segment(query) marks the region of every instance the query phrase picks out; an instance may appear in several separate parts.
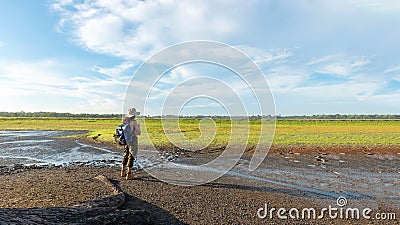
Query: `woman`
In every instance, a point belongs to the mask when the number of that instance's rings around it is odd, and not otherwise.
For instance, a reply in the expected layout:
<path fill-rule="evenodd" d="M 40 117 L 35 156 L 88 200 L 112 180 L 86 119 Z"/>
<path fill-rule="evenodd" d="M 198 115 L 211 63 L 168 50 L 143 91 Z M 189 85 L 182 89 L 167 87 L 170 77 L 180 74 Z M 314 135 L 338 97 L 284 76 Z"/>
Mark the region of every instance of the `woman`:
<path fill-rule="evenodd" d="M 121 175 L 122 177 L 126 177 L 127 180 L 135 178 L 133 175 L 131 170 L 134 162 L 137 158 L 138 146 L 138 137 L 141 133 L 140 129 L 140 125 L 135 119 L 136 116 L 140 114 L 135 108 L 130 108 L 128 112 L 123 121 L 124 125 L 123 127 L 125 139 L 127 143 L 124 150 L 124 155 L 123 155 Z"/>

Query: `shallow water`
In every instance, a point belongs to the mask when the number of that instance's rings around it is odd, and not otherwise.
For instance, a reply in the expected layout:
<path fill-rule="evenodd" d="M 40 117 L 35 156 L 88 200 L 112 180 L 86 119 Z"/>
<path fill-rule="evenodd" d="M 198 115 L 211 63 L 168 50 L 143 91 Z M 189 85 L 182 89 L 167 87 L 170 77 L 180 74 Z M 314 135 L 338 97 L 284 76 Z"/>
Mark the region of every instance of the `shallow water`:
<path fill-rule="evenodd" d="M 78 162 L 107 161 L 112 163 L 114 161 L 117 163 L 120 159 L 121 153 L 114 150 L 86 145 L 79 142 L 78 140 L 74 141 L 70 139 L 63 139 L 58 137 L 80 133 L 75 131 L 0 131 L 0 166 L 10 166 L 16 164 L 21 164 L 25 165 L 34 164 L 44 164 L 65 165 Z"/>
<path fill-rule="evenodd" d="M 355 156 L 348 155 L 344 156 L 327 156 L 329 162 L 325 165 L 314 165 L 314 156 L 285 156 L 269 155 L 263 163 L 257 170 L 251 172 L 248 170 L 249 160 L 241 159 L 238 164 L 226 175 L 258 182 L 261 188 L 266 184 L 279 186 L 304 192 L 304 196 L 313 196 L 326 197 L 331 199 L 342 195 L 352 199 L 359 199 L 387 201 L 391 201 L 392 205 L 400 206 L 400 160 L 399 156 L 372 157 L 359 155 Z M 0 131 L 0 166 L 11 166 L 15 164 L 44 164 L 65 165 L 77 163 L 84 163 L 88 165 L 120 165 L 122 154 L 121 150 L 116 148 L 92 145 L 83 143 L 78 140 L 58 138 L 62 136 L 78 133 L 74 131 Z M 140 150 L 138 154 L 139 162 L 136 167 L 144 167 L 147 171 L 160 170 L 170 173 L 169 169 L 176 170 L 177 168 L 168 168 L 165 163 L 170 156 L 156 151 Z M 175 163 L 190 165 L 197 165 L 205 163 L 213 159 L 216 155 L 202 155 L 187 158 L 182 154 L 174 159 Z M 215 171 L 210 170 L 204 171 L 193 171 L 193 176 L 200 172 L 215 173 L 221 173 L 215 169 Z"/>

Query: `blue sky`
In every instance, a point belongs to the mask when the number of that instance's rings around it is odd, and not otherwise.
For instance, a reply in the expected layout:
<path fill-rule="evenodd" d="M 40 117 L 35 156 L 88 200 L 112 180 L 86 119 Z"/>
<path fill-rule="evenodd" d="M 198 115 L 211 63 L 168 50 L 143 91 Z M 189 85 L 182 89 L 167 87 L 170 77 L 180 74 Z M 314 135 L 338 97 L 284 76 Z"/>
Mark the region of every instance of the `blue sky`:
<path fill-rule="evenodd" d="M 397 0 L 279 1 L 172 1 L 90 0 L 86 1 L 66 0 L 42 1 L 14 0 L 3 1 L 0 10 L 0 75 L 1 111 L 42 111 L 102 113 L 121 113 L 126 89 L 136 68 L 154 53 L 170 45 L 190 40 L 212 40 L 232 45 L 249 55 L 263 71 L 275 98 L 276 112 L 283 115 L 324 114 L 400 114 L 400 60 L 398 55 L 400 51 L 400 4 Z M 177 84 L 194 74 L 210 73 L 205 67 L 188 66 L 171 72 L 163 78 L 169 82 L 167 86 L 159 85 L 158 91 L 167 91 L 170 85 Z M 223 114 L 224 110 L 213 101 L 195 100 L 183 110 L 187 114 Z M 156 114 L 161 106 L 156 99 L 148 112 Z M 226 80 L 233 79 L 233 73 L 221 73 L 217 76 L 224 76 Z M 200 83 L 197 88 L 203 88 L 205 93 L 209 90 Z M 140 77 L 135 77 L 132 82 L 140 82 Z"/>

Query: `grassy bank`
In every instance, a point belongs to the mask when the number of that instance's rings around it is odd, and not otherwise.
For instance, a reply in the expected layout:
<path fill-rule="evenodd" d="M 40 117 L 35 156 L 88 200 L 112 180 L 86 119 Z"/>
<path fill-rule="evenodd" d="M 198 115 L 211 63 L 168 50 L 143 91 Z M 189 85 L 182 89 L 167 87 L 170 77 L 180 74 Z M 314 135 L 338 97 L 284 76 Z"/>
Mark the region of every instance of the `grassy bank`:
<path fill-rule="evenodd" d="M 276 129 L 273 145 L 281 145 L 285 146 L 296 145 L 332 146 L 341 145 L 382 146 L 400 146 L 400 121 L 390 120 L 294 120 L 277 120 Z M 113 135 L 116 126 L 120 123 L 120 119 L 61 119 L 39 118 L 0 118 L 0 130 L 88 130 L 87 137 L 90 138 L 95 137 L 101 134 L 97 139 L 104 142 L 113 143 Z M 159 119 L 145 119 L 142 118 L 138 121 L 143 125 L 145 122 L 147 130 L 143 129 L 143 134 L 139 140 L 142 146 L 150 144 L 148 140 L 151 140 L 154 145 L 160 147 L 167 147 L 171 145 L 166 135 Z M 223 119 L 215 120 L 216 132 L 215 137 L 209 146 L 212 148 L 224 147 L 229 141 L 231 133 L 231 121 Z M 179 126 L 185 136 L 190 140 L 197 140 L 200 136 L 199 123 L 200 119 L 180 119 Z M 248 143 L 249 147 L 258 143 L 258 135 L 260 131 L 260 121 L 250 121 L 250 135 Z M 233 125 L 244 131 L 247 127 L 244 121 L 235 120 Z M 213 129 L 213 126 L 205 126 L 204 130 Z M 233 138 L 233 141 L 243 140 L 243 136 L 239 138 Z"/>

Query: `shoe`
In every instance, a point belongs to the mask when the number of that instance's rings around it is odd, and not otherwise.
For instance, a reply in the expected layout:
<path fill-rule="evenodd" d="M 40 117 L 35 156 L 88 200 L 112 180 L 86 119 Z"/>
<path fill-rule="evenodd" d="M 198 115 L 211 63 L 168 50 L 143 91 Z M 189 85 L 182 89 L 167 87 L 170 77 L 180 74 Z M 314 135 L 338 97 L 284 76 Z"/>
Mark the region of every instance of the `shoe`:
<path fill-rule="evenodd" d="M 135 179 L 136 177 L 131 173 L 127 173 L 126 178 L 126 180 Z"/>
<path fill-rule="evenodd" d="M 121 170 L 121 177 L 123 177 L 127 176 L 127 172 L 125 170 Z"/>

